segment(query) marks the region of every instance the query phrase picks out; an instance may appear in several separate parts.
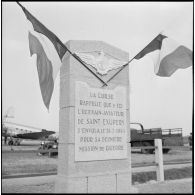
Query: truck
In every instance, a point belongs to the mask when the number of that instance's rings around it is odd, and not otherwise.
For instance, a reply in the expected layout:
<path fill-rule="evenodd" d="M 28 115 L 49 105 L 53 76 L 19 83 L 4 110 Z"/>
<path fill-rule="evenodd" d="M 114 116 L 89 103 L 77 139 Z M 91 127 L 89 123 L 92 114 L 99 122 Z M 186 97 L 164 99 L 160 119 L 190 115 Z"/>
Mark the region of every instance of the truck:
<path fill-rule="evenodd" d="M 144 129 L 143 125 L 140 123 L 130 123 L 130 138 L 130 142 L 132 147 L 149 146 L 154 146 L 154 140 L 157 139 L 162 139 L 163 151 L 163 153 L 167 153 L 172 149 L 168 146 L 183 146 L 182 128 L 166 129 L 156 128 Z M 141 149 L 141 152 L 146 154 L 150 154 L 154 153 L 155 148 L 147 149 Z M 132 125 L 136 125 L 138 127 L 134 128 L 131 128 Z"/>
<path fill-rule="evenodd" d="M 163 151 L 163 153 L 167 153 L 172 149 L 168 146 L 183 146 L 182 128 L 168 129 L 155 128 L 145 129 L 141 123 L 130 123 L 130 141 L 132 148 L 134 147 L 149 146 L 154 146 L 154 140 L 157 139 L 162 139 Z M 54 141 L 45 142 L 41 143 L 41 145 L 38 149 L 38 155 L 42 155 L 49 154 L 49 156 L 58 155 L 58 143 L 57 139 L 52 140 Z M 154 153 L 155 148 L 143 148 L 142 147 L 141 152 L 146 154 L 150 154 Z M 136 129 L 131 127 L 132 125 L 136 125 Z"/>

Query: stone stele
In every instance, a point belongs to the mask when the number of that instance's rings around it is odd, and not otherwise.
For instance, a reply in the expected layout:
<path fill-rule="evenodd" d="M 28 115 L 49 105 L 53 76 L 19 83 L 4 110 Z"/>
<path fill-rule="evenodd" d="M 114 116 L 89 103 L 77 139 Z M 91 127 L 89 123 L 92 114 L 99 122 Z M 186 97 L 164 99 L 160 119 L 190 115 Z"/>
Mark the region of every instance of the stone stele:
<path fill-rule="evenodd" d="M 68 52 L 65 53 L 60 72 L 60 99 L 59 122 L 59 138 L 58 161 L 58 172 L 55 187 L 55 193 L 131 193 L 136 191 L 131 184 L 131 167 L 130 136 L 129 123 L 130 119 L 129 108 L 129 71 L 128 66 L 118 73 L 107 85 L 103 86 L 102 82 Z M 128 62 L 129 58 L 128 53 L 101 41 L 83 41 L 71 40 L 66 43 L 66 45 L 72 53 L 78 54 L 85 62 L 87 67 L 96 74 L 100 78 L 106 82 L 110 78 L 118 71 L 123 63 Z"/>

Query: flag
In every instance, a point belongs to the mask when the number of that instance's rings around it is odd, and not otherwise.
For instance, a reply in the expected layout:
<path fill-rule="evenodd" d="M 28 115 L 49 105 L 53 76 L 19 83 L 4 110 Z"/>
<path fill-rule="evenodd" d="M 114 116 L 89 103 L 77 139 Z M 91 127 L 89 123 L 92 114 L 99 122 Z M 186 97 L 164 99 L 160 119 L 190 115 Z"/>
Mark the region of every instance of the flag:
<path fill-rule="evenodd" d="M 155 38 L 139 53 L 135 56 L 135 59 L 139 60 L 140 59 L 146 55 L 151 57 L 153 59 L 154 63 L 154 70 L 156 75 L 163 77 L 168 77 L 172 75 L 176 70 L 180 69 L 184 69 L 189 67 L 192 66 L 192 51 L 188 48 L 183 45 L 181 45 L 172 39 L 165 35 L 161 33 Z"/>
<path fill-rule="evenodd" d="M 37 69 L 39 78 L 39 82 L 41 90 L 42 96 L 45 106 L 49 109 L 50 100 L 51 98 L 54 87 L 54 79 L 56 78 L 53 78 L 53 70 L 51 61 L 49 60 L 46 54 L 42 45 L 37 37 L 33 35 L 29 32 L 29 44 L 31 57 L 33 54 L 37 54 Z"/>
<path fill-rule="evenodd" d="M 49 110 L 49 106 L 54 87 L 54 82 L 57 76 L 57 74 L 60 68 L 62 59 L 68 49 L 66 47 L 60 40 L 57 36 L 48 29 L 39 21 L 28 11 L 20 4 L 17 2 L 18 4 L 22 9 L 26 17 L 31 24 L 33 28 L 29 33 L 29 45 L 31 57 L 33 54 L 37 54 L 37 67 L 41 92 L 42 96 L 45 105 Z"/>

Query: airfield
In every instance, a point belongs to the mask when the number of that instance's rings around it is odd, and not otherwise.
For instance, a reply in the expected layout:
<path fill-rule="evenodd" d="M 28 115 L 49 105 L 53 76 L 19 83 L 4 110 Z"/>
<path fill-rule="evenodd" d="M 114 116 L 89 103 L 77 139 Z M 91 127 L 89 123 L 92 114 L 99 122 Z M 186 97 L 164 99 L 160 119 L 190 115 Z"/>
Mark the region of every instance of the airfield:
<path fill-rule="evenodd" d="M 40 140 L 23 140 L 20 146 L 13 146 L 13 151 L 11 151 L 11 147 L 7 145 L 2 144 L 2 193 L 54 193 L 56 173 L 57 173 L 57 164 L 58 156 L 49 157 L 48 155 L 38 155 L 38 148 L 41 142 Z M 187 192 L 191 193 L 192 187 L 191 188 L 192 182 L 192 151 L 188 148 L 181 148 L 179 149 L 173 149 L 168 153 L 163 155 L 164 166 L 165 172 L 165 182 L 162 184 L 157 184 L 155 180 L 155 173 L 150 172 L 150 167 L 155 161 L 155 156 L 152 154 L 143 154 L 137 149 L 132 149 L 131 159 L 132 165 L 133 181 L 133 185 L 143 192 L 147 193 L 151 193 L 151 190 L 160 189 L 166 193 L 171 191 L 176 193 L 179 192 Z M 165 164 L 171 164 L 172 168 L 168 167 L 169 166 Z M 36 176 L 36 174 L 40 175 L 43 174 L 43 176 Z M 154 192 L 158 193 L 158 190 L 154 191 Z M 44 176 L 45 173 L 50 173 Z M 144 181 L 145 178 L 148 181 Z"/>
<path fill-rule="evenodd" d="M 7 145 L 2 144 L 2 177 L 12 175 L 30 174 L 50 172 L 57 172 L 57 164 L 58 156 L 49 157 L 48 155 L 38 155 L 38 148 L 41 142 L 40 140 L 32 141 L 23 140 L 20 146 L 13 146 L 13 151 L 11 151 L 11 147 Z M 174 164 L 192 162 L 192 151 L 188 148 L 183 148 L 177 149 L 172 149 L 169 153 L 163 155 L 164 164 L 169 163 Z M 132 149 L 131 159 L 132 167 L 139 167 L 143 166 L 147 169 L 145 166 L 149 166 L 155 163 L 155 156 L 152 154 L 143 154 L 138 150 Z"/>

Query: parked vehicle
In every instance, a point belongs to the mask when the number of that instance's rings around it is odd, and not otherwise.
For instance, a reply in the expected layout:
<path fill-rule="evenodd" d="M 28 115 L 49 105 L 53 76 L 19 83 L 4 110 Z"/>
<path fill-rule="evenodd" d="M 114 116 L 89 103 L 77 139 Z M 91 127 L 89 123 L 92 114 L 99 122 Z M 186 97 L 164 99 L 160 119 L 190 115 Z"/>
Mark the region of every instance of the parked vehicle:
<path fill-rule="evenodd" d="M 169 152 L 171 148 L 168 146 L 172 146 L 179 145 L 179 146 L 183 145 L 182 133 L 182 129 L 181 128 L 173 129 L 166 129 L 162 130 L 161 128 L 158 128 L 144 129 L 143 125 L 140 123 L 131 123 L 131 126 L 134 125 L 138 126 L 135 128 L 131 128 L 130 126 L 131 134 L 131 140 L 130 142 L 132 147 L 147 146 L 154 146 L 154 140 L 157 139 L 162 139 L 162 145 L 164 146 L 163 151 L 163 153 L 167 153 Z M 141 149 L 141 152 L 144 153 L 148 153 L 152 154 L 153 153 L 155 149 Z M 167 146 L 166 148 L 164 147 Z"/>
<path fill-rule="evenodd" d="M 149 146 L 154 146 L 154 140 L 157 139 L 162 139 L 163 151 L 163 153 L 167 153 L 172 149 L 168 146 L 183 146 L 182 128 L 168 129 L 154 128 L 148 129 L 144 129 L 143 125 L 140 123 L 131 123 L 131 126 L 134 125 L 138 126 L 135 128 L 130 127 L 131 132 L 130 135 L 131 139 L 130 142 L 132 147 Z M 39 150 L 39 155 L 42 155 L 49 154 L 49 156 L 58 155 L 58 145 L 57 138 L 56 140 L 42 143 L 38 150 Z M 154 153 L 155 148 L 149 148 L 145 149 L 141 149 L 142 154 L 143 153 L 150 154 Z"/>
<path fill-rule="evenodd" d="M 43 142 L 42 142 L 40 147 L 38 149 L 38 155 L 44 155 L 48 154 L 50 157 L 53 156 L 58 155 L 58 144 L 57 140 L 53 140 L 55 141 Z"/>

